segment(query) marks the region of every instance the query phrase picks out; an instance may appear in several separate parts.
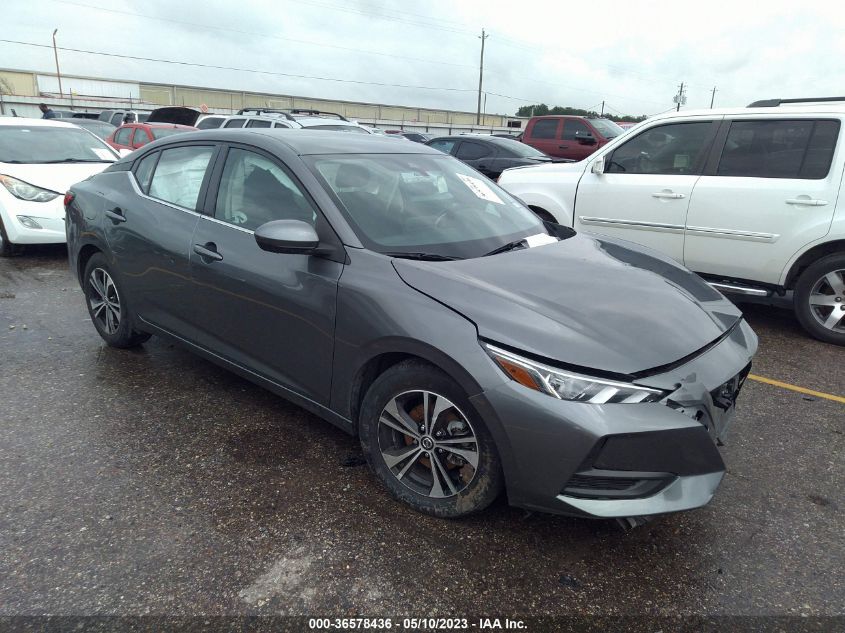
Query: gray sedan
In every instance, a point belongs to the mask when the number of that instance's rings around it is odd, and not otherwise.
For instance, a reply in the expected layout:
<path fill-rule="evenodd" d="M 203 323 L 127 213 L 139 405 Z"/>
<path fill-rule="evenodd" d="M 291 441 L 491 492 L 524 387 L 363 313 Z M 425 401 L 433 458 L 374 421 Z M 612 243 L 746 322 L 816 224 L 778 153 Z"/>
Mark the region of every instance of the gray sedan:
<path fill-rule="evenodd" d="M 420 144 L 319 130 L 205 130 L 155 141 L 71 189 L 66 198 L 70 264 L 82 286 L 93 325 L 109 346 L 132 347 L 155 335 L 168 338 L 290 400 L 358 437 L 369 465 L 395 498 L 435 516 L 456 517 L 484 509 L 505 489 L 512 505 L 586 517 L 632 517 L 691 509 L 709 502 L 726 469 L 715 444 L 726 432 L 758 341 L 737 308 L 696 276 L 660 254 L 626 242 L 580 234 L 540 220 L 519 201 L 460 161 Z"/>

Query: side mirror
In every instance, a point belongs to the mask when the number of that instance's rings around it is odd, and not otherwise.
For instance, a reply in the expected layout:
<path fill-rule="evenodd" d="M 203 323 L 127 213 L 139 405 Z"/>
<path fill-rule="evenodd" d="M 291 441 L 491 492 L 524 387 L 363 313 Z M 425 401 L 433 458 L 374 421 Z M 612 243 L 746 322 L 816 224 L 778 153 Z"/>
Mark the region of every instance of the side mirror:
<path fill-rule="evenodd" d="M 294 254 L 309 254 L 315 251 L 319 244 L 319 238 L 313 226 L 306 222 L 299 220 L 275 220 L 259 226 L 254 233 L 254 237 L 259 248 L 268 252 Z"/>
<path fill-rule="evenodd" d="M 591 168 L 591 172 L 598 175 L 603 174 L 605 170 L 605 160 L 604 155 L 595 160 L 592 164 Z"/>

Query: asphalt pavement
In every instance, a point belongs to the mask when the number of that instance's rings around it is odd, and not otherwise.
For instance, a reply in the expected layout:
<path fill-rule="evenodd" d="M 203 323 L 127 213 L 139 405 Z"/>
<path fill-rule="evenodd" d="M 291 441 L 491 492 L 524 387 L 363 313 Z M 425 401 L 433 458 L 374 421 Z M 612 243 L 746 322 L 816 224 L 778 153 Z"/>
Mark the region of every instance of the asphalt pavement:
<path fill-rule="evenodd" d="M 362 464 L 357 440 L 318 418 L 158 337 L 134 351 L 108 349 L 93 329 L 62 247 L 43 247 L 0 263 L 0 615 L 93 614 L 505 615 L 845 615 L 845 423 L 845 404 L 749 380 L 740 398 L 738 416 L 722 451 L 729 470 L 714 500 L 704 509 L 659 518 L 627 533 L 613 523 L 527 513 L 501 502 L 467 521 L 445 521 L 421 515 L 392 500 Z M 757 306 L 742 307 L 762 342 L 752 373 L 821 392 L 845 396 L 845 350 L 808 338 L 788 312 Z"/>

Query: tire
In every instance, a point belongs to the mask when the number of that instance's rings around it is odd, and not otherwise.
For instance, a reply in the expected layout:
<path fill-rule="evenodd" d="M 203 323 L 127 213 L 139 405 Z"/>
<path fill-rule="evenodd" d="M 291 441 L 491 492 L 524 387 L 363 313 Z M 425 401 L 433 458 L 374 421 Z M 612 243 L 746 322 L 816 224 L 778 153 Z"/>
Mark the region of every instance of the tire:
<path fill-rule="evenodd" d="M 379 376 L 367 391 L 362 404 L 359 425 L 360 439 L 364 455 L 371 468 L 388 489 L 393 497 L 420 512 L 443 518 L 458 518 L 483 510 L 495 500 L 503 488 L 503 476 L 497 451 L 491 436 L 461 388 L 443 372 L 422 361 L 410 360 L 396 365 Z M 419 431 L 426 409 L 424 398 L 428 401 L 429 418 L 433 416 L 433 425 L 429 422 L 424 432 Z"/>
<path fill-rule="evenodd" d="M 83 289 L 90 318 L 98 333 L 109 346 L 120 348 L 130 348 L 142 344 L 150 338 L 151 334 L 139 332 L 133 329 L 133 319 L 125 298 L 121 293 L 117 279 L 105 256 L 101 252 L 93 255 L 87 263 L 83 277 Z"/>
<path fill-rule="evenodd" d="M 805 330 L 817 339 L 834 344 L 845 345 L 845 253 L 836 253 L 822 258 L 805 269 L 798 278 L 794 291 L 794 310 L 797 318 Z"/>
<path fill-rule="evenodd" d="M 21 247 L 10 242 L 7 235 L 2 219 L 0 219 L 0 257 L 10 257 L 20 253 L 21 251 Z"/>

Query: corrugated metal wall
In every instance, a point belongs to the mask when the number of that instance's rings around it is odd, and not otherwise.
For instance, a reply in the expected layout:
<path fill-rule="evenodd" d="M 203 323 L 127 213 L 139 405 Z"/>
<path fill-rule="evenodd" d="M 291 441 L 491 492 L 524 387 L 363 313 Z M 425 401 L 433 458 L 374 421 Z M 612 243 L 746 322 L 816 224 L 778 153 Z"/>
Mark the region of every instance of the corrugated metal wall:
<path fill-rule="evenodd" d="M 99 80 L 62 76 L 62 90 L 65 95 L 69 94 L 99 97 L 107 97 L 140 100 L 140 88 L 138 83 Z M 39 74 L 36 78 L 38 90 L 42 93 L 50 93 L 59 94 L 59 84 L 56 76 Z"/>

